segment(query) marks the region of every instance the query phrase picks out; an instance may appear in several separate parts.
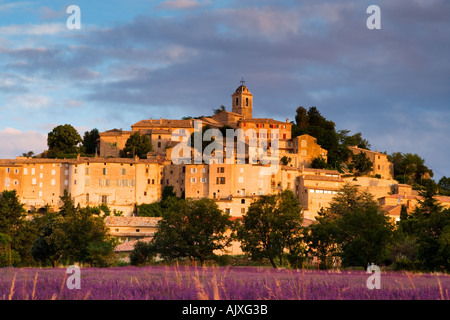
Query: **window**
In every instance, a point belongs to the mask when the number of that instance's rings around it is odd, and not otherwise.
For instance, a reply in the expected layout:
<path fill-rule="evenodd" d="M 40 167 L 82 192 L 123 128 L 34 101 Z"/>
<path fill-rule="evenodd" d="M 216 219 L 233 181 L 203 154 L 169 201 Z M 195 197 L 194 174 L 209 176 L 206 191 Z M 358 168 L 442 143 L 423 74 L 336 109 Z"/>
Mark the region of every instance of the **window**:
<path fill-rule="evenodd" d="M 245 204 L 245 199 L 241 199 L 241 204 Z"/>
<path fill-rule="evenodd" d="M 77 185 L 77 180 L 74 180 L 74 185 Z"/>
<path fill-rule="evenodd" d="M 90 175 L 90 168 L 86 168 L 86 175 Z"/>
<path fill-rule="evenodd" d="M 107 175 L 107 168 L 103 168 L 103 175 Z"/>
<path fill-rule="evenodd" d="M 43 173 L 40 173 L 40 177 L 42 180 L 43 177 Z"/>
<path fill-rule="evenodd" d="M 157 144 L 158 148 L 161 148 L 161 142 L 158 142 Z"/>
<path fill-rule="evenodd" d="M 90 197 L 89 193 L 86 193 L 86 203 L 89 203 L 90 201 Z"/>
<path fill-rule="evenodd" d="M 9 187 L 10 183 L 10 179 L 9 178 L 5 178 L 5 187 Z"/>
<path fill-rule="evenodd" d="M 196 183 L 196 178 L 190 178 L 190 182 L 192 183 Z"/>
<path fill-rule="evenodd" d="M 245 208 L 241 208 L 241 214 L 245 214 Z"/>
<path fill-rule="evenodd" d="M 104 204 L 108 204 L 108 196 L 106 195 L 101 195 L 100 198 L 101 203 Z"/>
<path fill-rule="evenodd" d="M 145 190 L 144 192 L 144 196 L 147 196 L 147 192 Z"/>
<path fill-rule="evenodd" d="M 201 182 L 203 183 L 207 183 L 207 178 L 201 178 Z"/>
<path fill-rule="evenodd" d="M 14 180 L 14 185 L 18 185 L 19 184 L 18 180 Z"/>
<path fill-rule="evenodd" d="M 244 183 L 244 178 L 243 177 L 239 177 L 238 179 L 238 183 Z"/>
<path fill-rule="evenodd" d="M 191 173 L 197 173 L 197 169 L 195 168 L 191 168 Z"/>
<path fill-rule="evenodd" d="M 236 97 L 235 102 L 236 105 L 240 104 L 239 103 L 239 99 L 240 98 Z"/>
<path fill-rule="evenodd" d="M 75 175 L 77 173 L 77 169 L 75 167 L 74 171 Z"/>
<path fill-rule="evenodd" d="M 224 169 L 226 168 L 222 167 L 217 167 L 217 173 L 224 173 Z"/>
<path fill-rule="evenodd" d="M 121 169 L 121 175 L 126 175 L 126 169 Z"/>
<path fill-rule="evenodd" d="M 35 168 L 31 168 L 31 175 L 35 175 Z"/>
<path fill-rule="evenodd" d="M 9 173 L 10 173 L 10 168 L 6 168 L 6 172 Z"/>
<path fill-rule="evenodd" d="M 136 232 L 140 232 L 140 229 L 136 229 Z"/>
<path fill-rule="evenodd" d="M 28 169 L 26 168 L 23 169 L 23 174 L 26 175 L 28 174 Z"/>
<path fill-rule="evenodd" d="M 225 177 L 217 177 L 216 182 L 216 184 L 225 184 Z"/>
<path fill-rule="evenodd" d="M 158 139 L 161 139 L 161 135 L 158 135 Z"/>
<path fill-rule="evenodd" d="M 246 106 L 249 106 L 249 100 L 250 99 L 246 98 Z"/>
<path fill-rule="evenodd" d="M 19 169 L 15 169 L 14 172 L 16 174 L 20 173 L 19 172 Z"/>

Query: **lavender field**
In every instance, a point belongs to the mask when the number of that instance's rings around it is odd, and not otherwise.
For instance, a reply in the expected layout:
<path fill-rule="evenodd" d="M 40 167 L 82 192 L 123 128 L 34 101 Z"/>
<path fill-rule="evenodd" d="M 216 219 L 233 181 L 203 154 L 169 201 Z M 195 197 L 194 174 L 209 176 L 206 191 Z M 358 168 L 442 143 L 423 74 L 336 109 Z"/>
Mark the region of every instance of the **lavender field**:
<path fill-rule="evenodd" d="M 182 266 L 160 267 L 149 267 L 81 268 L 81 289 L 68 289 L 66 282 L 70 274 L 66 274 L 66 269 L 41 269 L 35 268 L 25 269 L 5 268 L 0 270 L 0 300 L 130 300 L 186 300 L 324 300 L 450 300 L 450 276 L 443 274 L 422 274 L 399 272 L 381 272 L 381 289 L 369 290 L 366 286 L 366 281 L 369 275 L 362 271 L 279 270 L 268 268 L 246 267 L 186 267 Z"/>

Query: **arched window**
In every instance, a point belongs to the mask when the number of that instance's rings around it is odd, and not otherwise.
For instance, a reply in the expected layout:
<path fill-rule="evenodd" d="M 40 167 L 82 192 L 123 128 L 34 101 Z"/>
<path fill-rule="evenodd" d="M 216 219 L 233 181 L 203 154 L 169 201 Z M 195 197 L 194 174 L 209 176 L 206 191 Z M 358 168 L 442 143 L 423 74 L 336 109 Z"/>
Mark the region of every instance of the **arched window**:
<path fill-rule="evenodd" d="M 237 96 L 236 101 L 236 105 L 240 104 L 239 103 L 239 98 Z"/>
<path fill-rule="evenodd" d="M 249 100 L 250 99 L 246 98 L 246 106 L 250 105 L 249 104 Z"/>

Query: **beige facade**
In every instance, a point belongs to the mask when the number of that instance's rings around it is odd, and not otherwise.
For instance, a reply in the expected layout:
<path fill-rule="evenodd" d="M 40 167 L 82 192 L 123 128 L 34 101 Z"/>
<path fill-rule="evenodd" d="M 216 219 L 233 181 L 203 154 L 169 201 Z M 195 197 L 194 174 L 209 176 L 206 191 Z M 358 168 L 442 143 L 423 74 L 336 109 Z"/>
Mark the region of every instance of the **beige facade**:
<path fill-rule="evenodd" d="M 372 175 L 378 175 L 382 177 L 380 178 L 387 179 L 394 179 L 394 168 L 393 163 L 389 162 L 386 154 L 376 151 L 372 151 L 365 149 L 359 148 L 355 146 L 351 146 L 353 147 L 348 147 L 354 156 L 355 155 L 361 153 L 365 153 L 370 160 L 373 164 L 373 170 L 369 173 Z M 348 160 L 349 164 L 352 160 L 351 156 Z"/>
<path fill-rule="evenodd" d="M 123 211 L 124 215 L 129 215 L 133 212 L 135 204 L 157 202 L 161 196 L 161 165 L 153 160 L 110 158 L 47 159 L 29 158 L 18 158 L 14 160 L 0 160 L 0 191 L 16 189 L 20 200 L 24 204 L 26 209 L 31 211 L 39 209 L 47 205 L 56 210 L 62 205 L 60 198 L 66 189 L 76 204 L 82 206 L 106 204 L 113 210 Z"/>
<path fill-rule="evenodd" d="M 100 138 L 99 138 L 97 143 L 98 147 L 99 157 L 119 157 L 120 150 L 126 147 L 125 146 L 126 142 L 133 132 L 129 131 L 125 131 L 117 129 L 113 129 L 108 131 L 99 133 Z"/>
<path fill-rule="evenodd" d="M 344 182 L 338 171 L 332 170 L 314 169 L 304 168 L 301 173 L 298 189 L 299 200 L 303 208 L 303 217 L 309 219 L 314 220 L 318 213 L 323 208 L 327 208 L 329 204 L 338 193 Z"/>

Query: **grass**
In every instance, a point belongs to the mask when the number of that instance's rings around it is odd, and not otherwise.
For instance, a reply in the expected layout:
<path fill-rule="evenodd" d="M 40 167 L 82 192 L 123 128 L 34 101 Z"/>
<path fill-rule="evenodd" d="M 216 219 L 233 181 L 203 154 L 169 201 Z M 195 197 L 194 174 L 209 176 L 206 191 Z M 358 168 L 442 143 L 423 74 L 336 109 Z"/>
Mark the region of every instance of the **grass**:
<path fill-rule="evenodd" d="M 363 271 L 347 270 L 334 270 L 324 271 L 299 269 L 301 270 L 275 269 L 263 267 L 212 267 L 166 266 L 136 267 L 127 266 L 112 268 L 81 268 L 81 289 L 67 289 L 66 282 L 70 276 L 64 268 L 51 269 L 25 268 L 20 269 L 10 268 L 0 269 L 0 299 L 5 300 L 175 300 L 326 300 L 450 300 L 450 275 L 435 273 L 426 274 L 405 272 L 381 272 L 381 289 L 369 290 L 366 286 L 366 281 L 369 275 Z"/>

